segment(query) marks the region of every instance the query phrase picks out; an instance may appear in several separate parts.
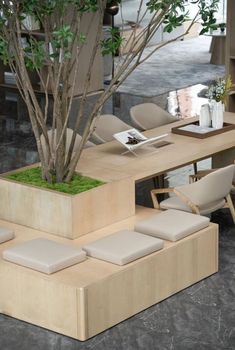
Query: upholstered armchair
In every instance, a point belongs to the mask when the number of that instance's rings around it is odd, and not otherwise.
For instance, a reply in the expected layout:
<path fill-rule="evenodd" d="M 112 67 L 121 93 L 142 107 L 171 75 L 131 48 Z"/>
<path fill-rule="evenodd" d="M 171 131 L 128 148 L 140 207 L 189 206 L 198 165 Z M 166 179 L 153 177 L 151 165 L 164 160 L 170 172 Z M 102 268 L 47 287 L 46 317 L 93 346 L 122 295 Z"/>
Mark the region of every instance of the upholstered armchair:
<path fill-rule="evenodd" d="M 207 175 L 201 179 L 193 183 L 173 188 L 153 189 L 151 192 L 154 208 L 163 210 L 168 209 L 176 209 L 194 213 L 204 215 L 214 212 L 214 211 L 224 207 L 228 207 L 231 213 L 234 222 L 235 224 L 235 210 L 231 199 L 230 192 L 233 185 L 233 181 L 235 170 L 235 165 L 229 165 L 229 166 L 219 169 Z M 161 193 L 169 193 L 170 191 L 173 195 L 159 203 L 157 196 Z"/>

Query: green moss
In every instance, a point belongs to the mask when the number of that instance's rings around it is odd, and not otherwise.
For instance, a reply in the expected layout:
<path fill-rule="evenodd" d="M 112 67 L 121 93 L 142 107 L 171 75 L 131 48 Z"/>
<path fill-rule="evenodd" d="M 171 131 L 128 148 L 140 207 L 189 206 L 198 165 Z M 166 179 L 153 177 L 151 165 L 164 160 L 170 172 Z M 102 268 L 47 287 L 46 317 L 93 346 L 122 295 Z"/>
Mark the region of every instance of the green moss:
<path fill-rule="evenodd" d="M 88 190 L 101 185 L 105 184 L 104 182 L 94 179 L 76 174 L 74 176 L 70 183 L 49 183 L 44 180 L 42 180 L 41 175 L 41 170 L 38 166 L 37 168 L 33 168 L 5 176 L 9 179 L 35 186 L 49 189 L 70 194 L 77 194 Z"/>

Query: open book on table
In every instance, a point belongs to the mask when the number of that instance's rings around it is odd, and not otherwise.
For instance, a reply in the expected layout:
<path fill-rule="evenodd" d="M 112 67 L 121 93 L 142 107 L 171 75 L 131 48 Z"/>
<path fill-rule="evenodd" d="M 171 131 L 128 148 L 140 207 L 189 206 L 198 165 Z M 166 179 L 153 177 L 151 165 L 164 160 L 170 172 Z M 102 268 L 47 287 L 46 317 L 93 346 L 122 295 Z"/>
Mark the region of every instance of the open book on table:
<path fill-rule="evenodd" d="M 125 146 L 128 150 L 132 152 L 138 148 L 143 146 L 152 144 L 165 137 L 169 135 L 168 134 L 164 134 L 156 137 L 148 138 L 136 129 L 132 128 L 122 132 L 116 133 L 113 135 L 115 139 Z"/>

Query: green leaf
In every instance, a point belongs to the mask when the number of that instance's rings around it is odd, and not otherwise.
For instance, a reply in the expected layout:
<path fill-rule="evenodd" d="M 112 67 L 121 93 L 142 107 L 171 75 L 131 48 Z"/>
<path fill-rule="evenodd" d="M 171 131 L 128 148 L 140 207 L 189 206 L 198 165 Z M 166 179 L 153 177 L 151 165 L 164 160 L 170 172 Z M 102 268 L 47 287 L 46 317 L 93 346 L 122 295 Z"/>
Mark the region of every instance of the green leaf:
<path fill-rule="evenodd" d="M 79 37 L 79 39 L 78 39 L 81 44 L 85 44 L 87 40 L 86 35 L 85 35 L 81 33 Z"/>
<path fill-rule="evenodd" d="M 115 54 L 118 50 L 122 44 L 124 40 L 125 39 L 121 38 L 120 33 L 118 28 L 111 28 L 110 31 L 110 38 L 105 39 L 101 41 L 102 55 L 104 56 L 110 54 L 115 55 Z"/>
<path fill-rule="evenodd" d="M 24 47 L 25 59 L 25 66 L 31 70 L 38 69 L 42 68 L 45 62 L 45 55 L 46 57 L 45 50 L 44 45 L 45 45 L 44 41 L 38 41 L 31 38 L 30 40 L 29 38 L 29 46 L 25 48 Z"/>

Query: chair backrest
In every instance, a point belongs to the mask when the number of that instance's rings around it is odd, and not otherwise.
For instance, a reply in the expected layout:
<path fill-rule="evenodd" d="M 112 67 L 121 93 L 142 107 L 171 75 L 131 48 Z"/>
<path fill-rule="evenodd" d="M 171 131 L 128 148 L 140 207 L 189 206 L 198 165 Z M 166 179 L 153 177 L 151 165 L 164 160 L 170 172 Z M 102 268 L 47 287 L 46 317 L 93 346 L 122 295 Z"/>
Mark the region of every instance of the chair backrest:
<path fill-rule="evenodd" d="M 134 126 L 141 130 L 147 130 L 155 128 L 178 120 L 178 119 L 174 117 L 166 111 L 164 110 L 160 107 L 153 103 L 143 103 L 138 105 L 131 107 L 130 112 L 131 120 Z"/>
<path fill-rule="evenodd" d="M 182 193 L 190 199 L 195 204 L 200 207 L 216 201 L 221 200 L 228 195 L 231 190 L 232 186 L 233 179 L 235 171 L 235 165 L 229 165 L 229 166 L 219 169 L 207 175 L 200 180 L 191 184 L 176 187 L 176 191 L 177 190 Z"/>
<path fill-rule="evenodd" d="M 124 122 L 114 115 L 110 114 L 103 114 L 105 115 L 100 115 L 97 120 L 95 125 L 95 129 L 91 136 L 91 140 L 96 143 L 105 143 L 113 140 L 113 134 L 130 129 L 133 127 L 129 125 Z"/>
<path fill-rule="evenodd" d="M 68 152 L 72 137 L 73 133 L 73 130 L 69 128 L 67 128 L 66 141 L 66 153 Z M 75 140 L 74 151 L 75 151 L 78 149 L 80 142 L 82 138 L 78 133 Z M 86 148 L 90 147 L 95 146 L 93 142 L 87 141 L 84 148 Z M 48 130 L 48 135 L 50 143 L 51 143 L 52 139 L 52 129 Z M 42 145 L 43 149 L 45 146 L 45 139 L 43 135 L 41 137 Z M 56 139 L 56 129 L 55 131 L 55 141 Z"/>

